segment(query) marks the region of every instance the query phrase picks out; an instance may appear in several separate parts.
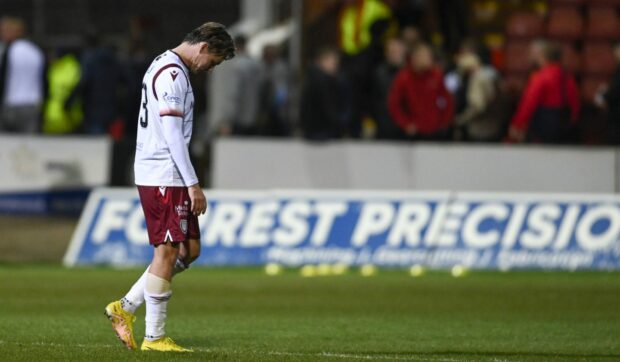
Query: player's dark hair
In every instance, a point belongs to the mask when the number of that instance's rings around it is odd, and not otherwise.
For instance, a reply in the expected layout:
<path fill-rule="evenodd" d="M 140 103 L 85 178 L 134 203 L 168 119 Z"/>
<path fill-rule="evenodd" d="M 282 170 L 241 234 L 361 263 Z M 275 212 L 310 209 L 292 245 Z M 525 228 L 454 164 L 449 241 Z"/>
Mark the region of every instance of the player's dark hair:
<path fill-rule="evenodd" d="M 213 22 L 207 22 L 196 28 L 186 35 L 183 41 L 192 44 L 197 44 L 205 41 L 209 47 L 209 52 L 212 54 L 221 56 L 226 60 L 233 58 L 235 55 L 235 46 L 232 38 L 227 31 L 225 26 L 221 24 Z"/>

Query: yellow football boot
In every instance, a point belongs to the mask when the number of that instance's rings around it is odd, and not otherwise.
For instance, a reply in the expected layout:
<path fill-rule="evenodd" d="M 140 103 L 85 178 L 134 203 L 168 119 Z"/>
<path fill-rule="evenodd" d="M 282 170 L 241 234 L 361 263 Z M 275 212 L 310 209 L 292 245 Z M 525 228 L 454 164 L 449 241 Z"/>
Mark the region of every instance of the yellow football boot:
<path fill-rule="evenodd" d="M 120 341 L 129 349 L 136 349 L 137 347 L 133 334 L 133 324 L 136 318 L 134 315 L 122 309 L 120 301 L 116 301 L 106 305 L 104 313 L 112 324 L 112 327 Z"/>
<path fill-rule="evenodd" d="M 141 346 L 141 351 L 150 351 L 173 352 L 193 352 L 193 350 L 184 348 L 178 345 L 169 337 L 163 337 L 152 342 L 146 339 L 145 338 Z"/>

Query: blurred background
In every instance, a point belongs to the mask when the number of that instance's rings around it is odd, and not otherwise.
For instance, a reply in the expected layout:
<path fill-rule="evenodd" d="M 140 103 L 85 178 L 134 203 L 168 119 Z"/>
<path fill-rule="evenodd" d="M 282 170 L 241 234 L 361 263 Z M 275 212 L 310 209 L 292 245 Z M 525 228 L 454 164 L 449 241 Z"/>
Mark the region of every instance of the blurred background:
<path fill-rule="evenodd" d="M 308 190 L 419 190 L 601 194 L 611 197 L 620 190 L 619 145 L 620 139 L 620 1 L 606 0 L 181 0 L 173 4 L 168 1 L 108 0 L 0 0 L 0 261 L 60 261 L 91 191 L 100 186 L 132 186 L 136 129 L 143 74 L 154 57 L 178 44 L 188 31 L 208 20 L 227 25 L 237 41 L 237 56 L 208 74 L 191 75 L 196 101 L 191 156 L 204 188 L 235 190 L 303 189 Z"/>

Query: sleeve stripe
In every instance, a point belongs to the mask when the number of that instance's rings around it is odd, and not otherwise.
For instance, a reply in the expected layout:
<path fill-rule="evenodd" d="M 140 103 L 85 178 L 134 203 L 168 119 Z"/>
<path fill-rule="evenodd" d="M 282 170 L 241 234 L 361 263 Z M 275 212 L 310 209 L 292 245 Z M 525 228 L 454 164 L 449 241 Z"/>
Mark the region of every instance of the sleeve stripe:
<path fill-rule="evenodd" d="M 156 100 L 158 100 L 158 97 L 155 86 L 156 82 L 157 79 L 162 72 L 167 69 L 170 68 L 174 67 L 179 68 L 185 77 L 189 88 L 189 80 L 183 69 L 180 65 L 173 63 L 164 66 L 157 71 L 152 80 L 152 88 L 153 94 Z"/>
<path fill-rule="evenodd" d="M 160 117 L 166 116 L 183 117 L 183 113 L 179 111 L 173 110 L 164 110 L 159 113 Z"/>

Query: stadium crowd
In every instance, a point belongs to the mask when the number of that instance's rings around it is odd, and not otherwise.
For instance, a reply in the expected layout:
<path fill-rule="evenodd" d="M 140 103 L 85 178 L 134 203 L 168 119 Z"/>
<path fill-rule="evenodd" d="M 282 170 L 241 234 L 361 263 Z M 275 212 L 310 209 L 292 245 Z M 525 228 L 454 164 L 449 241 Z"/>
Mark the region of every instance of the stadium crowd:
<path fill-rule="evenodd" d="M 612 77 L 599 85 L 592 99 L 583 99 L 571 70 L 562 65 L 562 47 L 553 40 L 538 38 L 529 40 L 527 51 L 531 68 L 527 82 L 519 87 L 504 78 L 482 40 L 466 36 L 460 29 L 459 19 L 451 21 L 459 2 L 445 1 L 450 10 L 442 18 L 443 42 L 438 42 L 420 26 L 415 2 L 380 0 L 342 0 L 339 5 L 337 42 L 306 49 L 303 75 L 299 83 L 285 56 L 282 45 L 266 45 L 260 58 L 251 57 L 246 50 L 247 38 L 241 35 L 236 36 L 237 54 L 234 59 L 221 65 L 209 75 L 206 88 L 208 102 L 196 114 L 205 122 L 196 122 L 202 140 L 230 135 L 243 136 L 302 137 L 311 140 L 350 138 L 394 140 L 560 143 L 600 143 L 620 144 L 620 46 L 613 47 L 618 69 Z M 58 48 L 45 52 L 28 38 L 24 21 L 15 17 L 4 17 L 0 22 L 0 100 L 0 132 L 59 134 L 110 134 L 116 139 L 135 138 L 135 127 L 142 88 L 142 76 L 157 49 L 149 49 L 139 36 L 131 35 L 123 53 L 103 43 L 95 32 L 87 32 L 81 49 Z M 582 103 L 590 104 L 606 117 L 606 139 L 589 142 L 580 133 L 580 124 L 589 120 L 584 116 Z"/>

